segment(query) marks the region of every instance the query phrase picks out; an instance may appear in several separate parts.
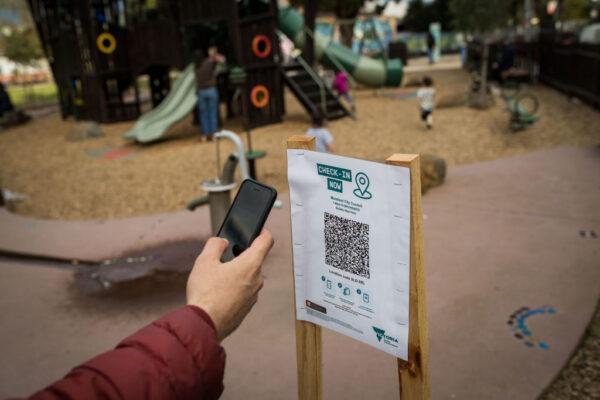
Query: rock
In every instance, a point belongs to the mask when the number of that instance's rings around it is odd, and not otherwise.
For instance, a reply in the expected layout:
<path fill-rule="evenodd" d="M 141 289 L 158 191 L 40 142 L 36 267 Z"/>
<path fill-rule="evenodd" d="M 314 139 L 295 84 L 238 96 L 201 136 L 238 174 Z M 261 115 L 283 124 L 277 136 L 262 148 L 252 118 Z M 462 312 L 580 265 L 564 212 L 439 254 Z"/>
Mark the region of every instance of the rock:
<path fill-rule="evenodd" d="M 99 124 L 95 122 L 79 122 L 66 136 L 67 140 L 72 141 L 84 140 L 90 138 L 99 138 L 104 136 L 101 129 Z"/>
<path fill-rule="evenodd" d="M 445 179 L 447 169 L 447 165 L 444 159 L 434 155 L 426 154 L 422 154 L 420 158 L 421 166 L 421 189 L 422 193 L 426 193 L 431 188 L 441 185 Z"/>
<path fill-rule="evenodd" d="M 440 109 L 445 108 L 458 107 L 466 105 L 467 101 L 467 97 L 465 93 L 459 92 L 452 93 L 444 93 L 440 95 L 439 100 L 436 101 L 436 108 Z"/>
<path fill-rule="evenodd" d="M 422 78 L 412 77 L 410 78 L 409 78 L 404 82 L 403 87 L 420 87 L 422 84 Z"/>

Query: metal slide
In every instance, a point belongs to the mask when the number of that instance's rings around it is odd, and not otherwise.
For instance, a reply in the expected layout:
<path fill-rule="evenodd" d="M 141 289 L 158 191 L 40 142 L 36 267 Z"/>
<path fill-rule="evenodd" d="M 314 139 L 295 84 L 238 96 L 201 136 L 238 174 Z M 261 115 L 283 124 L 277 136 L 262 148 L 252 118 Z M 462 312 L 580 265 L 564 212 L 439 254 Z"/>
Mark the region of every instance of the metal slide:
<path fill-rule="evenodd" d="M 403 66 L 399 59 L 379 60 L 357 54 L 348 48 L 319 33 L 315 33 L 315 55 L 320 62 L 330 68 L 337 69 L 336 63 L 340 64 L 353 76 L 356 81 L 369 86 L 397 86 L 402 82 Z M 290 7 L 279 7 L 279 22 L 280 30 L 293 41 L 296 46 L 301 48 L 304 43 L 304 17 Z"/>
<path fill-rule="evenodd" d="M 194 64 L 192 63 L 185 68 L 180 76 L 176 81 L 169 93 L 158 106 L 140 117 L 131 130 L 125 133 L 124 138 L 131 139 L 143 143 L 159 140 L 168 128 L 185 117 L 196 106 L 197 100 Z"/>

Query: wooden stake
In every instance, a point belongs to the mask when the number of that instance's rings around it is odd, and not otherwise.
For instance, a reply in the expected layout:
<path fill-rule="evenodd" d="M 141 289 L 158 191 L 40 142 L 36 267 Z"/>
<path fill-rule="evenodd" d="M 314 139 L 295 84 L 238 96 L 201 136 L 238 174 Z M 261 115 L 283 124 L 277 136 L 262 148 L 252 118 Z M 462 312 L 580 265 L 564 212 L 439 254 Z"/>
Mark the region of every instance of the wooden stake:
<path fill-rule="evenodd" d="M 410 168 L 411 190 L 410 260 L 410 288 L 409 311 L 409 358 L 408 362 L 398 359 L 398 367 L 400 396 L 402 400 L 426 400 L 430 399 L 429 376 L 428 337 L 426 299 L 423 253 L 423 240 L 421 194 L 420 169 L 420 159 L 418 154 L 394 154 L 387 159 L 386 163 Z"/>
<path fill-rule="evenodd" d="M 296 320 L 296 340 L 297 362 L 298 384 L 298 400 L 322 400 L 322 386 L 321 327 L 309 322 Z M 315 138 L 301 135 L 295 135 L 288 138 L 287 145 L 287 149 L 296 149 L 315 150 Z M 296 312 L 295 293 L 294 294 L 294 313 Z"/>

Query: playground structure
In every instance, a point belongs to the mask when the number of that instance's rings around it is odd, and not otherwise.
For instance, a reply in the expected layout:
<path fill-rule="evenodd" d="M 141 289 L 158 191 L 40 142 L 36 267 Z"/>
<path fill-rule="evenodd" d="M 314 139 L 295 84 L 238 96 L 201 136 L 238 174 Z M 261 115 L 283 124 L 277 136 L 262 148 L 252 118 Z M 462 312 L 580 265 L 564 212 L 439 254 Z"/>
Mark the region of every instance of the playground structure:
<path fill-rule="evenodd" d="M 238 90 L 244 124 L 248 129 L 280 121 L 283 113 L 282 85 L 277 63 L 279 48 L 275 32 L 277 12 L 276 0 L 221 1 L 213 0 L 200 2 L 189 0 L 146 2 L 140 1 L 97 0 L 53 2 L 30 0 L 29 5 L 58 86 L 62 117 L 73 116 L 79 119 L 89 119 L 105 123 L 137 119 L 141 114 L 141 99 L 138 78 L 147 74 L 153 107 L 159 106 L 170 92 L 175 92 L 164 107 L 152 116 L 163 116 L 163 112 L 177 111 L 170 122 L 190 111 L 195 99 L 195 81 L 192 73 L 184 69 L 187 64 L 205 55 L 208 47 L 215 44 L 226 57 L 229 63 L 244 68 L 245 82 L 234 88 L 224 76 L 219 84 L 220 98 L 231 104 L 234 92 Z M 172 69 L 184 70 L 179 83 L 171 90 L 170 73 Z M 252 97 L 261 97 L 258 106 L 252 106 Z M 151 123 L 144 123 L 144 128 L 152 128 Z"/>
<path fill-rule="evenodd" d="M 535 115 L 539 107 L 539 100 L 535 95 L 521 91 L 519 86 L 512 88 L 503 89 L 503 98 L 506 102 L 507 108 L 510 114 L 510 127 L 511 131 L 516 132 L 524 129 L 532 125 L 539 120 L 539 116 Z"/>
<path fill-rule="evenodd" d="M 58 86 L 62 115 L 106 123 L 140 119 L 126 137 L 145 143 L 160 139 L 168 128 L 188 114 L 197 102 L 193 62 L 206 55 L 207 48 L 215 44 L 226 57 L 230 71 L 219 76 L 218 83 L 221 101 L 227 104 L 228 116 L 232 116 L 235 109 L 242 117 L 244 129 L 249 129 L 279 122 L 284 112 L 283 83 L 287 84 L 311 116 L 321 114 L 330 119 L 341 118 L 352 114 L 326 86 L 318 74 L 298 54 L 291 63 L 284 65 L 280 56 L 277 26 L 301 48 L 307 35 L 314 35 L 317 59 L 328 68 L 347 71 L 357 82 L 372 86 L 398 86 L 402 78 L 402 63 L 397 59 L 378 60 L 359 55 L 318 33 L 309 32 L 304 26 L 303 17 L 291 8 L 278 9 L 276 0 L 219 1 L 215 0 L 196 1 L 188 0 L 145 2 L 141 1 L 93 0 L 50 3 L 39 0 L 29 0 L 31 11 Z M 140 78 L 147 75 L 153 110 L 141 117 L 142 92 Z M 183 71 L 171 87 L 170 72 L 173 68 Z"/>

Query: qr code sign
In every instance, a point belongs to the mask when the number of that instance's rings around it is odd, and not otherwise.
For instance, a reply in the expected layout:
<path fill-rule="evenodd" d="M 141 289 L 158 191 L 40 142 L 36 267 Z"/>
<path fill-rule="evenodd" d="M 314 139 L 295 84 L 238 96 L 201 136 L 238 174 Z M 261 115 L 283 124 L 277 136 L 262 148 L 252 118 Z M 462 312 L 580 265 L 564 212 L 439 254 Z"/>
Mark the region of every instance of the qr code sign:
<path fill-rule="evenodd" d="M 370 278 L 369 267 L 369 225 L 330 214 L 325 212 L 324 217 L 325 259 L 325 263 L 331 266 L 366 278 Z"/>

